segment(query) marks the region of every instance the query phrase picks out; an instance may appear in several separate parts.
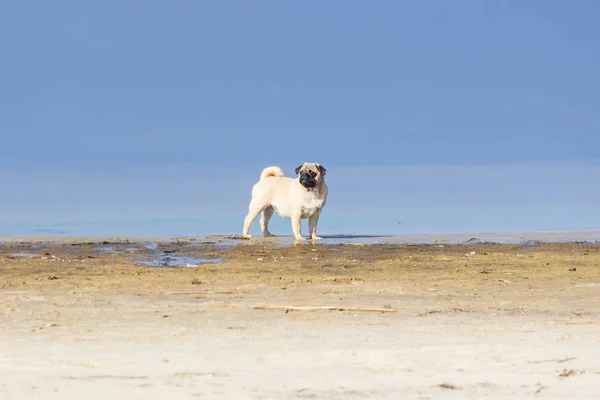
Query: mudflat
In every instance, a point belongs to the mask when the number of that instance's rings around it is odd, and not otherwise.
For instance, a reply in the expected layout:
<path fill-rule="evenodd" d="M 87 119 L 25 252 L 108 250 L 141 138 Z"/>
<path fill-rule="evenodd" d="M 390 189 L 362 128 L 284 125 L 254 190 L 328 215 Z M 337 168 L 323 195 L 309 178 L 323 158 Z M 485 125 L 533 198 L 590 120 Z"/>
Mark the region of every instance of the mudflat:
<path fill-rule="evenodd" d="M 321 243 L 296 245 L 267 240 L 242 241 L 207 238 L 151 241 L 139 240 L 46 239 L 4 240 L 0 245 L 0 399 L 173 399 L 198 398 L 259 399 L 325 398 L 330 399 L 398 399 L 487 398 L 600 399 L 600 247 L 599 243 L 527 241 L 513 245 L 489 242 L 408 244 Z"/>

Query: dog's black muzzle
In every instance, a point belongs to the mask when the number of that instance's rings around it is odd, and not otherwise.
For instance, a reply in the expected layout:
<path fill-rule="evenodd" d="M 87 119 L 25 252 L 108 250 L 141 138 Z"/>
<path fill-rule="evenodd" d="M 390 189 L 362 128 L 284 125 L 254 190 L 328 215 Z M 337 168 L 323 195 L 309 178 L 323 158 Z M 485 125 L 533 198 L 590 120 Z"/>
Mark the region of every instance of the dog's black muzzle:
<path fill-rule="evenodd" d="M 304 172 L 300 174 L 299 181 L 303 187 L 307 188 L 311 188 L 315 187 L 316 183 L 316 181 L 313 176 L 309 173 L 308 172 Z"/>

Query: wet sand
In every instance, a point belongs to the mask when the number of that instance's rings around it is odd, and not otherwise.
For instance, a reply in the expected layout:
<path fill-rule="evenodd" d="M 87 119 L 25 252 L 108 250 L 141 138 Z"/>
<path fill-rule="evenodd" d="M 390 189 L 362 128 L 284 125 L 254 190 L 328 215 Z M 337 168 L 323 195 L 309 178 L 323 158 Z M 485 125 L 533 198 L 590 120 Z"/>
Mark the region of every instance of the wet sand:
<path fill-rule="evenodd" d="M 142 239 L 45 238 L 3 238 L 0 249 L 0 399 L 146 399 L 197 398 L 282 399 L 311 398 L 344 399 L 360 398 L 423 399 L 458 398 L 539 398 L 600 399 L 600 244 L 593 242 L 548 242 L 543 240 L 584 240 L 595 236 L 589 233 L 572 236 L 557 233 L 555 237 L 515 235 L 495 238 L 519 243 L 493 243 L 491 236 L 422 237 L 423 244 L 403 244 L 416 238 L 334 238 L 315 244 L 292 245 L 286 240 L 239 240 L 218 238 Z M 188 267 L 150 267 L 139 263 L 197 265 Z M 337 310 L 297 310 L 293 307 L 331 307 Z M 473 238 L 470 243 L 451 244 Z"/>

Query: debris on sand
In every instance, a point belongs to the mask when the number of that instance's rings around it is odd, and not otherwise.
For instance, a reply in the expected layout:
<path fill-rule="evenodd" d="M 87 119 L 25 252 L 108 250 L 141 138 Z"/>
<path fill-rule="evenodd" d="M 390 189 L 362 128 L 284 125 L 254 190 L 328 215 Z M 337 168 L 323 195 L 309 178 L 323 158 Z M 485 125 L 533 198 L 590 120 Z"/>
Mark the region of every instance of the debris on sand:
<path fill-rule="evenodd" d="M 578 375 L 584 372 L 585 371 L 578 371 L 571 369 L 564 369 L 559 375 L 559 377 L 570 377 Z"/>
<path fill-rule="evenodd" d="M 539 360 L 529 361 L 527 362 L 531 364 L 546 363 L 554 362 L 558 363 L 562 363 L 570 361 L 577 359 L 576 357 L 566 357 L 568 358 L 558 359 L 551 359 Z"/>
<path fill-rule="evenodd" d="M 216 238 L 228 240 L 250 240 L 250 238 L 243 236 L 235 235 L 223 236 L 213 235 L 209 235 L 205 237 L 208 238 L 214 239 Z"/>
<path fill-rule="evenodd" d="M 394 312 L 397 310 L 390 308 L 376 308 L 354 307 L 325 306 L 288 306 L 266 305 L 256 306 L 253 308 L 256 310 L 285 310 L 286 312 L 293 311 L 324 311 L 322 310 L 331 311 L 355 311 L 378 312 Z"/>
<path fill-rule="evenodd" d="M 461 390 L 461 388 L 455 385 L 448 383 L 442 383 L 436 386 L 442 388 L 444 389 L 455 390 Z"/>

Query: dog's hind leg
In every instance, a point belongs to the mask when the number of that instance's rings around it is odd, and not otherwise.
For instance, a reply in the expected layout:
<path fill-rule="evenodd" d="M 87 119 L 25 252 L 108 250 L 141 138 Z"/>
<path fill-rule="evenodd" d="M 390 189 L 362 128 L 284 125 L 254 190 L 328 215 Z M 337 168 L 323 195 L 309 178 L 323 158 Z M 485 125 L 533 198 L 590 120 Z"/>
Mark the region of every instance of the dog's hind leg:
<path fill-rule="evenodd" d="M 249 229 L 251 224 L 256 218 L 269 204 L 258 203 L 252 201 L 249 206 L 249 211 L 244 221 L 243 231 L 242 235 L 249 238 L 252 237 L 249 233 Z"/>
<path fill-rule="evenodd" d="M 262 215 L 260 221 L 259 221 L 262 232 L 265 238 L 266 237 L 273 237 L 274 235 L 269 232 L 268 227 L 269 220 L 270 220 L 274 213 L 274 209 L 272 206 L 268 206 L 262 211 Z"/>

